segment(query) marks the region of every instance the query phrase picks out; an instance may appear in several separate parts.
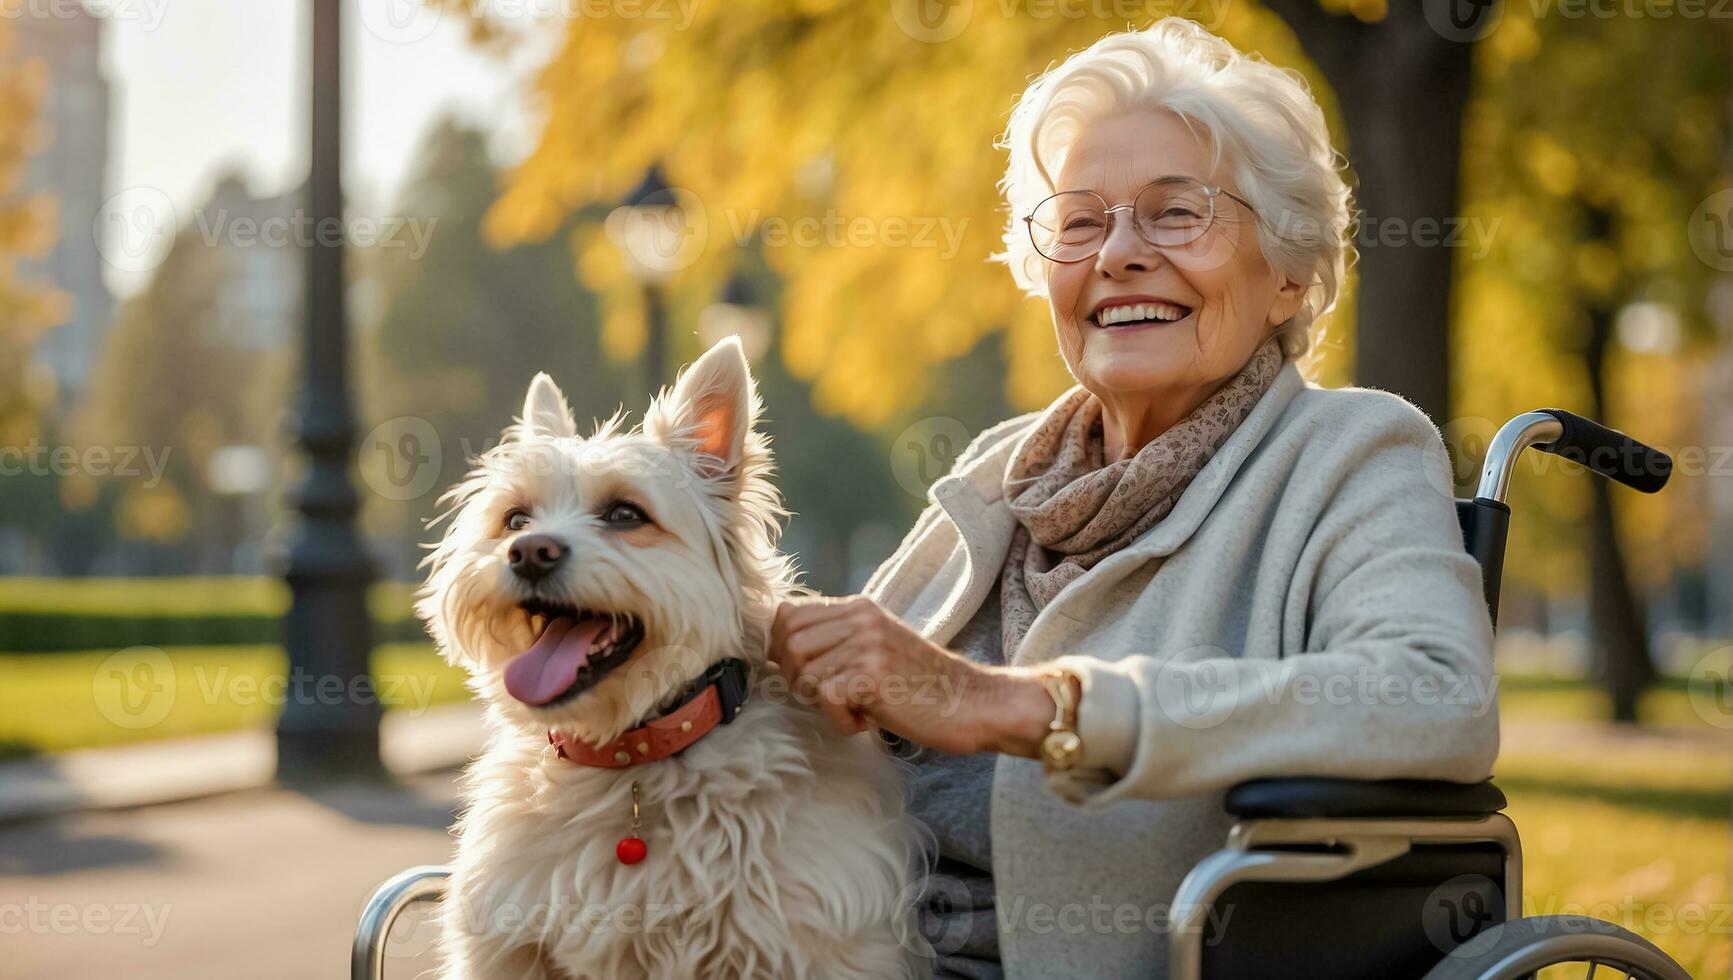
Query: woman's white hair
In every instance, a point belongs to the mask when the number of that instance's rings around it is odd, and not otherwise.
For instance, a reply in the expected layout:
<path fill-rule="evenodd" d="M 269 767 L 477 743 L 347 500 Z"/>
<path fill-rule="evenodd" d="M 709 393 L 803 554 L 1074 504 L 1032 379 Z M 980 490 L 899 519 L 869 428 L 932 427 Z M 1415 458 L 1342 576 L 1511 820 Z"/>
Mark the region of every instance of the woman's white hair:
<path fill-rule="evenodd" d="M 1227 155 L 1240 193 L 1257 209 L 1259 239 L 1266 261 L 1289 280 L 1310 284 L 1299 311 L 1281 327 L 1281 344 L 1288 358 L 1300 358 L 1310 348 L 1312 324 L 1334 307 L 1352 254 L 1350 193 L 1340 173 L 1344 163 L 1331 146 L 1324 115 L 1302 74 L 1245 54 L 1190 20 L 1168 16 L 1144 30 L 1110 34 L 1033 81 L 1015 106 L 1000 145 L 1009 151 L 1008 166 L 999 186 L 1010 210 L 1003 252 L 994 257 L 1008 265 L 1018 286 L 1034 297 L 1046 294 L 1045 276 L 1023 219 L 1050 193 L 1069 149 L 1090 121 L 1127 111 L 1169 109 L 1195 127 L 1212 151 L 1212 169 Z"/>

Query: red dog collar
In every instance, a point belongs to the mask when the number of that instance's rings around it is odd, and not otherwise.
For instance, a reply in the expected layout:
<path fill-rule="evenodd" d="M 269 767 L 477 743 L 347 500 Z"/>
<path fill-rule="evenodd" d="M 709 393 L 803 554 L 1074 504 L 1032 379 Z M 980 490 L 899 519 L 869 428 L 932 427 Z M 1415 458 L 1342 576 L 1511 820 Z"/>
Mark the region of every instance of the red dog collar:
<path fill-rule="evenodd" d="M 720 724 L 729 724 L 742 708 L 747 696 L 747 674 L 745 661 L 731 658 L 717 663 L 700 678 L 698 690 L 669 713 L 628 731 L 613 741 L 597 747 L 555 731 L 548 732 L 549 742 L 561 757 L 575 764 L 603 768 L 620 768 L 667 759 L 689 748 Z"/>

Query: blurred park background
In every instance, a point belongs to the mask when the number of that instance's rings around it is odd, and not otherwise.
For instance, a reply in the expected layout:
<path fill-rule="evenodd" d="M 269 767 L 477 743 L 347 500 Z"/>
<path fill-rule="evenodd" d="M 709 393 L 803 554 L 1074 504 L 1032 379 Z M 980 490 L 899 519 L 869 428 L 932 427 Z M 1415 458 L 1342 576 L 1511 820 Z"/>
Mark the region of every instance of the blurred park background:
<path fill-rule="evenodd" d="M 1733 913 L 1728 888 L 1733 755 L 1733 7 L 1689 0 L 1505 0 L 1460 23 L 1448 4 L 1403 0 L 356 0 L 343 4 L 346 372 L 354 442 L 336 447 L 355 495 L 375 704 L 404 716 L 467 700 L 461 678 L 434 656 L 408 606 L 438 497 L 512 417 L 534 372 L 550 371 L 584 420 L 644 408 L 651 390 L 720 335 L 741 333 L 755 362 L 792 518 L 784 542 L 822 592 L 853 591 L 900 539 L 954 455 L 986 425 L 1045 404 L 1068 385 L 1044 305 L 1020 297 L 992 255 L 1003 231 L 994 140 L 1028 78 L 1107 32 L 1179 14 L 1310 78 L 1357 186 L 1359 264 L 1306 369 L 1321 384 L 1389 387 L 1417 401 L 1441 425 L 1466 494 L 1495 428 L 1516 413 L 1548 405 L 1599 418 L 1675 454 L 1678 472 L 1665 493 L 1643 498 L 1555 461 L 1532 460 L 1517 476 L 1500 650 L 1506 749 L 1499 771 L 1527 845 L 1530 912 L 1590 911 L 1646 934 L 1699 976 L 1729 976 Z M 298 687 L 280 637 L 292 592 L 283 580 L 308 467 L 294 439 L 306 414 L 307 255 L 326 245 L 309 193 L 310 2 L 205 0 L 0 0 L 0 759 L 31 766 L 110 746 L 264 732 Z M 0 829 L 0 899 L 63 887 L 102 863 L 30 861 Z"/>

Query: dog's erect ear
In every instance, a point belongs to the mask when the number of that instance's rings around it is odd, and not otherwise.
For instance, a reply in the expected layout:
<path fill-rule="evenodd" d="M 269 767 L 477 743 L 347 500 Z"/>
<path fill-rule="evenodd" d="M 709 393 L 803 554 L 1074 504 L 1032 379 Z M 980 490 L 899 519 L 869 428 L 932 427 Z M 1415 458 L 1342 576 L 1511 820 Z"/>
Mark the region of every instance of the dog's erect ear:
<path fill-rule="evenodd" d="M 756 386 L 739 338 L 733 335 L 720 341 L 680 373 L 672 392 L 663 392 L 646 412 L 645 432 L 665 444 L 675 432 L 683 429 L 696 438 L 700 472 L 711 477 L 737 470 L 745 450 L 747 436 L 755 424 L 760 407 Z"/>
<path fill-rule="evenodd" d="M 563 393 L 546 373 L 537 373 L 529 386 L 522 413 L 522 430 L 526 436 L 569 437 L 576 435 L 576 424 L 570 408 Z"/>

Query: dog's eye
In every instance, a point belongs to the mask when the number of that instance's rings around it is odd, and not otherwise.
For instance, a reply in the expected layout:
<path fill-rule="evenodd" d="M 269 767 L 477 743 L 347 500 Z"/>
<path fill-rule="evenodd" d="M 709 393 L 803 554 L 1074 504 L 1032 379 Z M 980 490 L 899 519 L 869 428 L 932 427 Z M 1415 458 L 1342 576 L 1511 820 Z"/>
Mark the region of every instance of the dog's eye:
<path fill-rule="evenodd" d="M 514 508 L 505 515 L 504 526 L 508 531 L 521 531 L 528 525 L 530 518 L 529 512 L 521 508 Z"/>
<path fill-rule="evenodd" d="M 602 513 L 602 519 L 605 523 L 619 525 L 636 525 L 648 522 L 648 517 L 644 511 L 636 505 L 625 501 L 618 501 L 609 505 Z"/>

